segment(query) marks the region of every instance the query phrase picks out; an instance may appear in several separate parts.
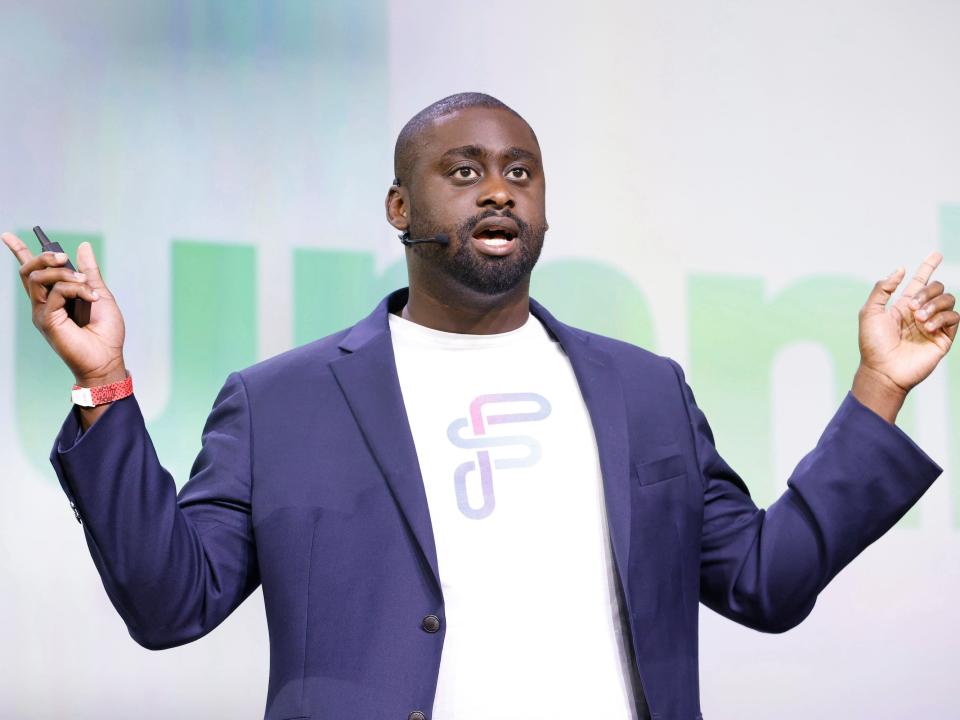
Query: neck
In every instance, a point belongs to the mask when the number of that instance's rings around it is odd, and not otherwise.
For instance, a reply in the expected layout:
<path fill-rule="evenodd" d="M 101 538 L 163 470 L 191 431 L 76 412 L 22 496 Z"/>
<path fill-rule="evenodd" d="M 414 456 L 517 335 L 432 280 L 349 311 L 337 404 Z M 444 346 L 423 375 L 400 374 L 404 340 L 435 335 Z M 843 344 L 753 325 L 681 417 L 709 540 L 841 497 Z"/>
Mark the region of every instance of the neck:
<path fill-rule="evenodd" d="M 440 331 L 463 334 L 497 334 L 517 329 L 525 323 L 529 314 L 529 278 L 525 278 L 520 284 L 505 293 L 491 296 L 463 288 L 445 288 L 444 293 L 411 282 L 407 304 L 400 313 L 402 317 L 418 324 Z"/>

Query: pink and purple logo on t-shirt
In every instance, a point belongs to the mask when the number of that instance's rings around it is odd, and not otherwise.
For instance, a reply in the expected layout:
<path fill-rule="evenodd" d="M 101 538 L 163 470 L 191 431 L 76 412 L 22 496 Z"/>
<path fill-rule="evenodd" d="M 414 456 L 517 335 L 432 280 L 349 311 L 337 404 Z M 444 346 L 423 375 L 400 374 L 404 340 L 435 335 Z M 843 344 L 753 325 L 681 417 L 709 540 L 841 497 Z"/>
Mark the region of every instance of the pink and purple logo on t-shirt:
<path fill-rule="evenodd" d="M 448 426 L 447 433 L 449 440 L 458 447 L 476 451 L 476 459 L 463 463 L 453 472 L 458 507 L 465 516 L 472 519 L 481 519 L 490 515 L 495 506 L 493 483 L 493 468 L 499 470 L 534 466 L 541 457 L 540 445 L 535 438 L 523 435 L 505 436 L 487 434 L 487 428 L 492 425 L 538 421 L 547 417 L 551 411 L 551 405 L 547 399 L 537 393 L 507 393 L 477 396 L 470 404 L 469 418 L 458 418 Z M 485 417 L 483 411 L 486 406 L 505 403 L 534 403 L 537 409 L 533 411 L 489 414 Z M 491 459 L 490 448 L 524 445 L 528 451 L 525 457 Z M 479 488 L 482 501 L 478 508 L 471 505 L 467 492 L 471 473 L 479 471 Z M 469 426 L 474 437 L 463 437 L 460 432 Z"/>

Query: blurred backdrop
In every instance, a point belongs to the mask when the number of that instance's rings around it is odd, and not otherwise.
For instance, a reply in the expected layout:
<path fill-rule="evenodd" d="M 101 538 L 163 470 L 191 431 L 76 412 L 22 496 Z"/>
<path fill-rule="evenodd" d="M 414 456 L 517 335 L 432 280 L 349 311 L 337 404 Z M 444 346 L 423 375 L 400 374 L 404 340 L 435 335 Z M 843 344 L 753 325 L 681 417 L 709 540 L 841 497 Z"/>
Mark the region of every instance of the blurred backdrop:
<path fill-rule="evenodd" d="M 546 165 L 550 229 L 533 292 L 564 321 L 642 344 L 680 360 L 715 431 L 720 449 L 764 505 L 779 495 L 793 466 L 812 445 L 849 386 L 857 362 L 856 313 L 873 281 L 939 247 L 947 257 L 939 276 L 955 291 L 960 284 L 960 43 L 960 5 L 952 0 L 799 2 L 795 0 L 651 0 L 590 3 L 420 0 L 69 2 L 0 0 L 0 227 L 25 233 L 39 223 L 71 252 L 82 239 L 92 240 L 128 323 L 126 358 L 161 458 L 182 486 L 197 451 L 203 419 L 228 372 L 345 326 L 366 314 L 384 293 L 405 283 L 402 249 L 382 213 L 396 133 L 413 113 L 440 97 L 467 89 L 492 93 L 525 115 L 540 137 Z M 157 653 L 140 648 L 128 636 L 105 593 L 46 455 L 69 406 L 70 375 L 36 333 L 11 258 L 0 279 L 0 443 L 5 463 L 0 487 L 0 718 L 261 718 L 267 682 L 267 636 L 259 590 L 214 633 L 191 645 Z M 914 511 L 835 580 L 805 624 L 783 636 L 761 636 L 702 610 L 701 677 L 704 713 L 709 719 L 955 717 L 955 655 L 960 629 L 960 353 L 913 394 L 900 423 L 947 471 Z"/>

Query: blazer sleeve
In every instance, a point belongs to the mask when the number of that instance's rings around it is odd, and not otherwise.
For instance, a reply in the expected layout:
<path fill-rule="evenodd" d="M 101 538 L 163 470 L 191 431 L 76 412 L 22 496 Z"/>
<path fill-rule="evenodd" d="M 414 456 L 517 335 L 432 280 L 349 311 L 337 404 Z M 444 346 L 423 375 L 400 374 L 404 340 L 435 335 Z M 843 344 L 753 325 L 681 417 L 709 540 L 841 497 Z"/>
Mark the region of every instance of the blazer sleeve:
<path fill-rule="evenodd" d="M 259 584 L 251 517 L 251 425 L 247 395 L 242 378 L 236 372 L 227 379 L 207 420 L 202 437 L 202 449 L 191 470 L 191 477 L 178 496 L 173 478 L 160 464 L 134 396 L 115 402 L 86 433 L 81 432 L 76 410 L 72 410 L 56 439 L 50 458 L 61 484 L 83 524 L 87 544 L 108 595 L 136 641 L 151 650 L 172 647 L 201 637 L 222 622 Z"/>
<path fill-rule="evenodd" d="M 685 401 L 703 485 L 704 512 L 701 542 L 701 601 L 713 610 L 737 622 L 766 632 L 782 632 L 795 626 L 811 612 L 819 592 L 846 565 L 897 522 L 943 471 L 904 433 L 847 394 L 813 450 L 802 459 L 788 480 L 787 489 L 767 510 L 759 509 L 750 498 L 746 485 L 718 454 L 711 430 L 678 366 L 674 365 Z"/>

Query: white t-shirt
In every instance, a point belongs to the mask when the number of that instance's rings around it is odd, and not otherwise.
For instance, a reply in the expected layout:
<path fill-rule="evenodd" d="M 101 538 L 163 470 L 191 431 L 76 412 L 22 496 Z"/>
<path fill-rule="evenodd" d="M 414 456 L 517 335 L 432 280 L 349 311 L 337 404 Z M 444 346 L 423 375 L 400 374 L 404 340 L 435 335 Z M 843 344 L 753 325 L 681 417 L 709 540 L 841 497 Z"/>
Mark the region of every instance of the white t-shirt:
<path fill-rule="evenodd" d="M 465 335 L 436 331 L 392 315 L 389 320 L 401 389 L 421 468 L 438 555 L 438 566 L 445 605 L 446 627 L 433 720 L 516 719 L 592 717 L 615 720 L 636 718 L 607 524 L 598 454 L 592 425 L 568 357 L 532 315 L 520 329 L 496 335 Z"/>

